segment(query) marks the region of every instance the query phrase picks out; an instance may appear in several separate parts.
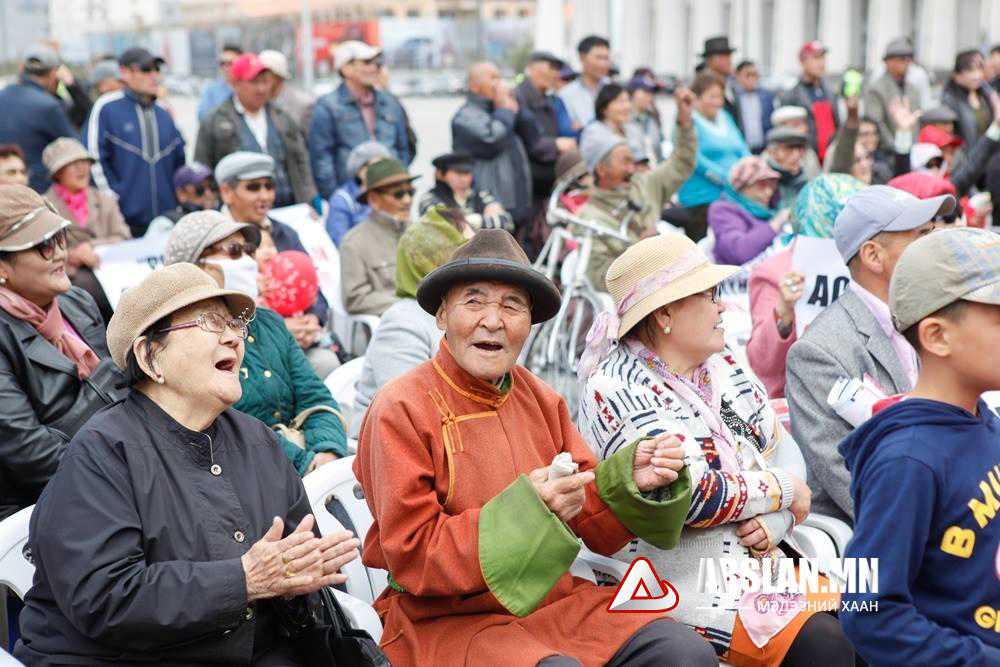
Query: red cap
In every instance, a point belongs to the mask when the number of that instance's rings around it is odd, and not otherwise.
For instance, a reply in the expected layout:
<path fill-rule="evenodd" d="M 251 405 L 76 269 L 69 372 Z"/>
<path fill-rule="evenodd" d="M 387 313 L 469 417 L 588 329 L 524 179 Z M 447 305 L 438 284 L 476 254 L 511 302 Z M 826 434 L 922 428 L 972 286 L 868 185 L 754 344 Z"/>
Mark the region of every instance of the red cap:
<path fill-rule="evenodd" d="M 826 47 L 818 40 L 813 40 L 802 46 L 797 57 L 801 60 L 807 57 L 825 54 L 827 51 Z"/>
<path fill-rule="evenodd" d="M 956 188 L 950 181 L 927 173 L 911 172 L 891 179 L 888 183 L 889 186 L 906 192 L 920 199 L 929 199 L 943 195 L 957 196 Z"/>
<path fill-rule="evenodd" d="M 261 62 L 257 54 L 253 53 L 244 53 L 233 60 L 230 72 L 234 80 L 239 81 L 250 81 L 257 77 L 260 73 L 268 69 L 266 65 Z"/>
<path fill-rule="evenodd" d="M 917 141 L 919 143 L 930 143 L 935 145 L 942 149 L 946 147 L 954 146 L 957 147 L 962 145 L 963 141 L 959 136 L 951 134 L 944 130 L 932 125 L 927 125 L 921 129 Z"/>

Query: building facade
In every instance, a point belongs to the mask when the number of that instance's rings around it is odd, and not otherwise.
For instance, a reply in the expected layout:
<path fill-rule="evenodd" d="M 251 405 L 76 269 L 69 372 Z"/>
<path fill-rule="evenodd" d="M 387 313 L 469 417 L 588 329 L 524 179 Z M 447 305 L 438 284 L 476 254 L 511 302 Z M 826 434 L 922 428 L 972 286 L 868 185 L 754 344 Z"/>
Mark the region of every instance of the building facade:
<path fill-rule="evenodd" d="M 796 74 L 798 49 L 806 42 L 816 38 L 828 45 L 828 68 L 835 73 L 852 66 L 871 70 L 879 66 L 885 45 L 898 36 L 909 36 L 915 44 L 918 62 L 937 73 L 951 69 L 956 52 L 966 48 L 982 48 L 1000 42 L 1000 0 L 538 0 L 536 12 L 536 44 L 575 60 L 574 47 L 579 38 L 591 33 L 609 36 L 615 60 L 625 73 L 640 65 L 649 65 L 659 72 L 689 76 L 697 65 L 704 38 L 725 33 L 738 50 L 733 57 L 757 61 L 763 71 L 780 77 Z"/>

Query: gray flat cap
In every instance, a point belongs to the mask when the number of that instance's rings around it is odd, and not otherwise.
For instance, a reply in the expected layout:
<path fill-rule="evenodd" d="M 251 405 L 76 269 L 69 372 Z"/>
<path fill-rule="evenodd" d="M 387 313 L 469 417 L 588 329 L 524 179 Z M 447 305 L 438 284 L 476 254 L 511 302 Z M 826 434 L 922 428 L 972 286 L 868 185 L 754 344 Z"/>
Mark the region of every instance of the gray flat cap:
<path fill-rule="evenodd" d="M 883 58 L 898 57 L 913 57 L 914 53 L 914 49 L 912 44 L 908 38 L 904 37 L 900 37 L 888 42 Z"/>
<path fill-rule="evenodd" d="M 31 74 L 44 74 L 56 68 L 60 65 L 61 61 L 57 52 L 50 47 L 44 44 L 34 44 L 25 51 L 23 61 L 25 71 Z"/>
<path fill-rule="evenodd" d="M 274 159 L 270 156 L 261 152 L 238 151 L 228 155 L 219 161 L 215 169 L 215 181 L 220 184 L 235 181 L 267 177 L 274 178 L 275 172 Z"/>
<path fill-rule="evenodd" d="M 120 69 L 117 61 L 108 59 L 100 61 L 94 65 L 89 78 L 92 84 L 97 84 L 108 79 L 118 79 L 120 75 Z"/>
<path fill-rule="evenodd" d="M 348 174 L 352 177 L 357 176 L 358 170 L 366 164 L 377 158 L 390 158 L 395 157 L 385 145 L 375 141 L 366 141 L 354 147 L 350 152 L 345 164 Z"/>
<path fill-rule="evenodd" d="M 769 131 L 766 136 L 766 143 L 769 144 L 775 143 L 789 145 L 797 145 L 806 146 L 809 142 L 809 138 L 805 133 L 786 127 L 778 127 Z"/>
<path fill-rule="evenodd" d="M 593 172 L 597 164 L 602 160 L 616 147 L 621 144 L 627 144 L 625 137 L 617 134 L 601 122 L 593 122 L 586 127 L 581 135 L 580 146 L 580 153 L 588 172 Z"/>
<path fill-rule="evenodd" d="M 248 223 L 239 223 L 218 211 L 212 210 L 203 210 L 187 214 L 178 221 L 171 231 L 164 253 L 164 264 L 169 265 L 183 262 L 196 263 L 206 248 L 237 232 L 242 232 L 248 243 L 259 246 L 262 232 L 255 226 Z"/>

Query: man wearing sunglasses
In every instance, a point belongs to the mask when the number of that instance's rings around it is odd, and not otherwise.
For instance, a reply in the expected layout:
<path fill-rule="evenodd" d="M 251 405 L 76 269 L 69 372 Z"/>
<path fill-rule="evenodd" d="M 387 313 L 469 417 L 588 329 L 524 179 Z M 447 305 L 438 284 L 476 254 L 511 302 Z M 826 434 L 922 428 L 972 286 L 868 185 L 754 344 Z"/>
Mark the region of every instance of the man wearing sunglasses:
<path fill-rule="evenodd" d="M 119 57 L 120 78 L 125 86 L 122 90 L 102 96 L 95 104 L 84 130 L 84 141 L 90 154 L 97 158 L 92 170 L 93 180 L 99 189 L 114 194 L 134 237 L 142 236 L 151 222 L 156 216 L 177 206 L 173 185 L 173 175 L 185 162 L 184 140 L 166 109 L 156 102 L 160 80 L 160 70 L 166 61 L 143 48 L 135 47 L 127 50 Z"/>
<path fill-rule="evenodd" d="M 218 191 L 212 170 L 203 164 L 195 162 L 182 167 L 175 172 L 173 180 L 174 189 L 178 202 L 178 206 L 160 215 L 151 223 L 151 227 L 165 223 L 164 227 L 169 230 L 180 218 L 189 213 L 207 209 L 217 209 L 219 205 Z"/>
<path fill-rule="evenodd" d="M 318 192 L 327 200 L 335 190 L 351 178 L 346 168 L 347 157 L 355 146 L 373 139 L 389 148 L 395 158 L 408 165 L 414 156 L 407 137 L 405 112 L 395 97 L 378 89 L 381 50 L 359 41 L 347 41 L 338 46 L 334 55 L 335 67 L 343 82 L 335 90 L 319 99 L 314 110 L 308 134 L 310 160 Z"/>
<path fill-rule="evenodd" d="M 220 77 L 208 84 L 204 89 L 198 104 L 197 113 L 199 123 L 203 123 L 215 109 L 233 94 L 231 68 L 233 61 L 243 53 L 242 48 L 234 44 L 225 44 L 220 52 L 218 63 Z"/>
<path fill-rule="evenodd" d="M 412 182 L 416 178 L 407 173 L 406 168 L 397 160 L 386 158 L 372 164 L 366 169 L 364 188 L 358 196 L 358 200 L 371 206 L 369 218 L 345 233 L 341 245 L 341 283 L 345 307 L 348 313 L 381 316 L 396 300 L 395 274 L 398 242 L 409 223 L 414 193 Z"/>

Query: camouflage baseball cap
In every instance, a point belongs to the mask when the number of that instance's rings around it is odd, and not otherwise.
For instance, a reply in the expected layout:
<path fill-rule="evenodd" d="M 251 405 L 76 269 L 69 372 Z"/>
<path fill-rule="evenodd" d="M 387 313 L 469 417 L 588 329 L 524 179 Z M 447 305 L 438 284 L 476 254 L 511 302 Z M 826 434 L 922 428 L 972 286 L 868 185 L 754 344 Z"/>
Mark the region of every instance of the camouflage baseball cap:
<path fill-rule="evenodd" d="M 996 305 L 1000 305 L 1000 235 L 983 229 L 963 227 L 939 231 L 925 236 L 910 244 L 899 259 L 892 276 L 889 303 L 895 327 L 901 333 L 945 306 L 960 300 Z"/>

